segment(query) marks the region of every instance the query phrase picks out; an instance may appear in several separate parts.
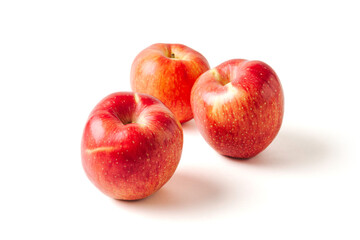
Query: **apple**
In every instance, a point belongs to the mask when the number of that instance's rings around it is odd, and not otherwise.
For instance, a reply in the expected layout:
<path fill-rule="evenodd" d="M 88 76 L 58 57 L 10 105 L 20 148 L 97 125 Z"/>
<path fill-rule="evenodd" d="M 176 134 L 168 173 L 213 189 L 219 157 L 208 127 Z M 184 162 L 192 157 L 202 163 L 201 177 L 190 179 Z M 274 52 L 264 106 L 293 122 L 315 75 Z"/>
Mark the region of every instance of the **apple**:
<path fill-rule="evenodd" d="M 101 100 L 91 112 L 82 135 L 81 152 L 82 164 L 86 174 L 93 184 L 104 193 L 112 198 L 124 200 L 135 200 L 145 198 L 160 189 L 171 177 L 174 173 L 181 157 L 183 142 L 183 133 L 181 125 L 170 110 L 159 100 L 151 96 L 144 94 L 124 92 L 118 92 L 110 95 Z"/>
<path fill-rule="evenodd" d="M 194 83 L 201 74 L 209 69 L 209 65 L 205 57 L 196 51 L 186 46 L 179 44 L 166 44 L 158 43 L 150 46 L 139 53 L 136 57 L 132 64 L 131 71 L 131 86 L 133 91 L 149 94 L 161 100 L 175 115 L 181 123 L 183 123 L 193 118 L 193 114 L 191 109 L 190 98 L 191 90 Z"/>
<path fill-rule="evenodd" d="M 226 156 L 237 158 L 249 158 L 255 156 L 266 148 L 273 140 L 276 136 L 281 126 L 284 112 L 284 97 L 282 87 L 278 77 L 272 68 L 266 64 L 260 61 L 251 61 L 240 59 L 234 59 L 225 62 L 214 68 L 202 74 L 197 80 L 193 87 L 191 95 L 191 105 L 193 110 L 195 122 L 201 134 L 209 144 L 213 148 L 219 153 Z"/>

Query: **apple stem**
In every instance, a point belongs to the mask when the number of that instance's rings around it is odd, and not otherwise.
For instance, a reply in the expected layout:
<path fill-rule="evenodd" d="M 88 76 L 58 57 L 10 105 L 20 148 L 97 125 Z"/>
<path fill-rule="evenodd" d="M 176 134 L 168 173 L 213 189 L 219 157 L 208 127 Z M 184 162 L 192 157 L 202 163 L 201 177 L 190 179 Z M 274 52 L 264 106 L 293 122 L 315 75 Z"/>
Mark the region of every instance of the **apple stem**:
<path fill-rule="evenodd" d="M 173 53 L 171 53 L 171 58 L 175 58 L 175 54 Z"/>

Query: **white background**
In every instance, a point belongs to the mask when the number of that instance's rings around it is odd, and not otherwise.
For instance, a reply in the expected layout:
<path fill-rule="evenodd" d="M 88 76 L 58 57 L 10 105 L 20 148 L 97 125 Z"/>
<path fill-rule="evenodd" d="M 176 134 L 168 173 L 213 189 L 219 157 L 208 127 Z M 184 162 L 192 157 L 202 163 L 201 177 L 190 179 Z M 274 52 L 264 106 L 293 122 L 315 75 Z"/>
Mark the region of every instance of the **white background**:
<path fill-rule="evenodd" d="M 0 239 L 236 239 L 360 239 L 359 149 L 359 102 L 360 62 L 359 9 L 354 1 L 191 1 L 59 1 L 5 1 L 0 1 L 0 179 Z M 80 143 L 82 131 L 90 111 L 106 95 L 118 91 L 130 91 L 129 75 L 132 61 L 141 50 L 156 42 L 184 44 L 202 53 L 213 67 L 231 58 L 241 58 L 262 60 L 274 68 L 281 80 L 285 95 L 285 114 L 282 128 L 273 143 L 258 156 L 247 161 L 237 161 L 218 155 L 201 137 L 193 121 L 184 124 L 184 141 L 183 154 L 178 168 L 172 179 L 157 193 L 144 200 L 132 202 L 116 201 L 100 193 L 85 176 L 80 159 Z"/>

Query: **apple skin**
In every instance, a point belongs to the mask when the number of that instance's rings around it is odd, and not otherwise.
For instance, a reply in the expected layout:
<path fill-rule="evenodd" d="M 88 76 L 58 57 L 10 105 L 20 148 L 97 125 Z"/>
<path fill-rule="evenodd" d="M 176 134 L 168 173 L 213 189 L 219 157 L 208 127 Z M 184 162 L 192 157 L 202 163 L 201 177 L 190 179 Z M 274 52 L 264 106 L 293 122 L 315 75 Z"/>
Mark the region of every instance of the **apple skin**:
<path fill-rule="evenodd" d="M 272 68 L 266 64 L 260 61 L 251 61 L 240 59 L 234 59 L 225 62 L 201 75 L 196 82 L 193 87 L 191 95 L 191 103 L 194 115 L 195 122 L 201 134 L 209 144 L 213 148 L 219 153 L 226 156 L 237 158 L 249 158 L 255 156 L 266 148 L 273 140 L 276 136 L 281 126 L 284 112 L 284 96 L 281 84 L 278 77 Z"/>
<path fill-rule="evenodd" d="M 209 69 L 209 65 L 205 57 L 196 51 L 184 45 L 178 44 L 166 44 L 158 43 L 150 46 L 139 53 L 136 57 L 132 64 L 130 77 L 132 90 L 136 92 L 147 93 L 161 100 L 175 115 L 181 123 L 183 123 L 193 118 L 193 114 L 191 109 L 190 98 L 191 90 L 194 83 L 201 74 Z"/>
<path fill-rule="evenodd" d="M 82 137 L 81 150 L 82 164 L 87 176 L 97 188 L 110 197 L 123 200 L 135 200 L 145 198 L 160 189 L 171 177 L 174 173 L 181 157 L 183 142 L 183 131 L 179 122 L 168 108 L 156 98 L 145 94 L 118 92 L 106 97 L 98 103 L 89 116 Z"/>

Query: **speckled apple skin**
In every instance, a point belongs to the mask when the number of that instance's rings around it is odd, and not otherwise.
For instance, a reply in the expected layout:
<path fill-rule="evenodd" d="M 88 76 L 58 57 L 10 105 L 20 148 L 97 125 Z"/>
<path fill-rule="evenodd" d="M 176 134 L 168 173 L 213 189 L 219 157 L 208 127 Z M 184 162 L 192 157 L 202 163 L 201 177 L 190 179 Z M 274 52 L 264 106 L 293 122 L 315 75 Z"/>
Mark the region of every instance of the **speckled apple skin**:
<path fill-rule="evenodd" d="M 181 123 L 183 123 L 193 118 L 193 114 L 191 109 L 190 98 L 191 90 L 194 83 L 201 74 L 209 69 L 209 65 L 205 57 L 198 52 L 184 45 L 178 44 L 164 44 L 158 43 L 150 46 L 139 53 L 133 62 L 131 69 L 131 86 L 133 91 L 150 94 L 161 100 L 175 115 Z M 175 56 L 172 59 L 171 55 Z"/>
<path fill-rule="evenodd" d="M 104 193 L 112 198 L 126 200 L 135 200 L 145 198 L 160 189 L 173 175 L 178 165 L 181 155 L 183 143 L 183 136 L 182 127 L 171 111 L 158 100 L 151 96 L 144 94 L 122 92 L 112 94 L 100 101 L 90 114 L 83 133 L 81 147 L 82 164 L 86 174 L 93 184 Z"/>
<path fill-rule="evenodd" d="M 249 61 L 241 59 L 234 59 L 223 63 L 201 75 L 194 85 L 191 95 L 191 103 L 196 124 L 200 132 L 207 142 L 220 154 L 236 158 L 249 158 L 255 156 L 266 148 L 273 140 L 276 136 L 281 126 L 284 112 L 284 96 L 281 84 L 278 77 L 272 68 L 266 64 L 260 61 Z"/>

